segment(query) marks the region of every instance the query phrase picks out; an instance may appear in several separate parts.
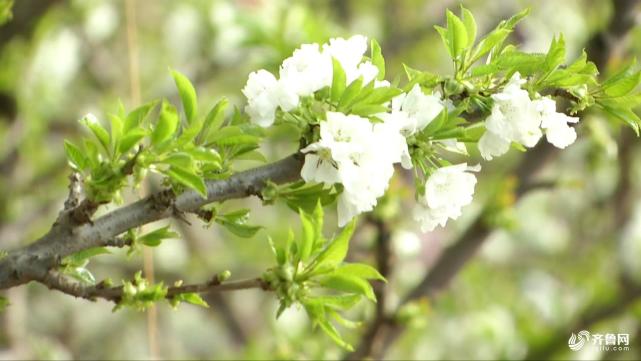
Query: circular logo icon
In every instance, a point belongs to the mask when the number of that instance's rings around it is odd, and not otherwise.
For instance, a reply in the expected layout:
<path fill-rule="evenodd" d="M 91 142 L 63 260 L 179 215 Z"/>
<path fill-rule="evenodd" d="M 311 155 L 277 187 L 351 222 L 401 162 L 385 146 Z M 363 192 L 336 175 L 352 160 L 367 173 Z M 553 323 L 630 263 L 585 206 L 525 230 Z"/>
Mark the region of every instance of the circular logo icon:
<path fill-rule="evenodd" d="M 582 349 L 587 342 L 589 342 L 590 335 L 588 331 L 584 330 L 583 330 L 578 333 L 578 337 L 575 333 L 572 333 L 568 341 L 568 345 L 571 350 L 574 351 L 578 351 Z"/>

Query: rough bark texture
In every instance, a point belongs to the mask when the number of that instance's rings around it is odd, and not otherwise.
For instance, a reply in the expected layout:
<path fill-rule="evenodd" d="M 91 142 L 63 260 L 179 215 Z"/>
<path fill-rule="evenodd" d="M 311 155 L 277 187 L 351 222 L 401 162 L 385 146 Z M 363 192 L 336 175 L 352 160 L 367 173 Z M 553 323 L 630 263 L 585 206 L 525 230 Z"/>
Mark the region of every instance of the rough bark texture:
<path fill-rule="evenodd" d="M 9 288 L 35 280 L 44 282 L 50 269 L 59 265 L 62 258 L 81 250 L 108 245 L 117 235 L 145 224 L 169 217 L 180 212 L 192 212 L 209 203 L 259 194 L 268 180 L 277 183 L 286 183 L 299 178 L 302 159 L 300 155 L 296 154 L 274 163 L 238 173 L 225 180 L 207 181 L 208 198 L 202 198 L 196 191 L 188 190 L 177 196 L 167 191 L 162 191 L 108 213 L 90 222 L 78 225 L 68 216 L 74 209 L 62 213 L 49 232 L 29 246 L 14 250 L 0 261 L 0 289 Z"/>

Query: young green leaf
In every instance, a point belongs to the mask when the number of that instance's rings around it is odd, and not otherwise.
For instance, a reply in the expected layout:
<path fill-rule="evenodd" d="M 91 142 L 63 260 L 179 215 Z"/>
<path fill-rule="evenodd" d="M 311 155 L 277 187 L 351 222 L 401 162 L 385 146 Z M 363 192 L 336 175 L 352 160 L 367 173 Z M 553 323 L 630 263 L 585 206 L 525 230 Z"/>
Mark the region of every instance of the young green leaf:
<path fill-rule="evenodd" d="M 549 72 L 555 70 L 559 66 L 565 62 L 566 53 L 565 48 L 565 43 L 562 33 L 558 38 L 554 38 L 551 43 L 550 47 L 544 61 L 542 72 Z"/>
<path fill-rule="evenodd" d="M 166 226 L 161 228 L 157 229 L 137 238 L 135 242 L 151 247 L 155 247 L 159 246 L 161 242 L 165 239 L 174 238 L 178 238 L 179 236 L 178 234 L 170 229 L 170 226 Z"/>
<path fill-rule="evenodd" d="M 110 153 L 110 148 L 109 146 L 110 142 L 109 138 L 109 134 L 101 125 L 93 115 L 89 115 L 83 118 L 79 121 L 84 125 L 89 128 L 99 142 L 107 153 Z"/>
<path fill-rule="evenodd" d="M 605 94 L 610 97 L 620 97 L 628 94 L 634 90 L 638 86 L 641 81 L 641 72 L 637 71 L 629 75 L 621 77 L 617 77 L 615 81 L 608 82 L 608 83 L 603 85 L 602 88 Z"/>
<path fill-rule="evenodd" d="M 511 30 L 501 28 L 497 28 L 480 41 L 473 51 L 471 58 L 471 63 L 472 63 L 479 59 L 484 55 L 488 53 L 494 49 L 500 46 L 511 32 Z"/>
<path fill-rule="evenodd" d="M 329 265 L 339 265 L 344 259 L 346 257 L 349 246 L 349 241 L 353 233 L 356 222 L 355 220 L 347 224 L 340 233 L 328 246 L 324 251 L 320 253 L 316 260 L 317 266 L 328 264 Z"/>
<path fill-rule="evenodd" d="M 477 25 L 475 20 L 471 12 L 467 9 L 461 5 L 462 20 L 465 26 L 467 34 L 467 42 L 469 46 L 473 45 L 476 39 L 477 29 Z"/>
<path fill-rule="evenodd" d="M 129 133 L 129 131 L 142 125 L 144 121 L 151 112 L 157 105 L 159 102 L 157 99 L 148 103 L 138 107 L 129 113 L 126 117 L 124 123 L 123 132 L 125 135 Z"/>
<path fill-rule="evenodd" d="M 122 138 L 119 144 L 118 152 L 122 154 L 127 152 L 137 144 L 141 140 L 147 135 L 147 131 L 142 128 L 135 128 L 128 131 Z"/>
<path fill-rule="evenodd" d="M 309 300 L 328 307 L 338 310 L 347 310 L 351 308 L 355 305 L 363 298 L 359 295 L 351 294 L 344 294 L 342 295 L 320 296 L 312 297 L 307 300 Z"/>
<path fill-rule="evenodd" d="M 196 92 L 192 84 L 188 78 L 176 70 L 172 70 L 171 72 L 174 79 L 180 95 L 187 121 L 190 125 L 196 118 L 197 114 L 197 97 Z"/>
<path fill-rule="evenodd" d="M 339 346 L 350 352 L 354 352 L 353 346 L 343 340 L 341 336 L 334 326 L 326 319 L 324 318 L 318 321 L 317 323 L 324 332 Z"/>
<path fill-rule="evenodd" d="M 200 133 L 197 138 L 197 143 L 199 144 L 204 142 L 209 141 L 209 137 L 211 132 L 218 130 L 221 126 L 225 118 L 225 111 L 229 104 L 229 99 L 223 98 L 213 107 L 207 115 L 205 119 L 202 127 Z"/>
<path fill-rule="evenodd" d="M 179 120 L 176 108 L 167 101 L 163 100 L 161 107 L 161 111 L 158 122 L 152 134 L 151 139 L 151 144 L 157 146 L 171 138 L 177 130 Z"/>
<path fill-rule="evenodd" d="M 386 281 L 386 279 L 374 268 L 366 264 L 358 263 L 349 263 L 341 266 L 337 268 L 334 272 L 334 274 L 345 275 L 352 275 L 360 278 L 367 279 Z"/>
<path fill-rule="evenodd" d="M 87 157 L 84 154 L 79 148 L 68 140 L 64 140 L 64 148 L 69 162 L 72 167 L 80 171 L 84 170 L 87 165 L 88 161 Z"/>
<path fill-rule="evenodd" d="M 124 122 L 119 116 L 111 114 L 108 117 L 110 121 L 110 127 L 111 133 L 110 144 L 113 154 L 117 154 L 119 148 L 119 144 L 123 133 Z"/>
<path fill-rule="evenodd" d="M 61 263 L 63 266 L 78 267 L 84 267 L 88 262 L 90 258 L 103 254 L 110 254 L 111 252 L 107 249 L 103 247 L 94 247 L 74 253 L 64 258 Z"/>
<path fill-rule="evenodd" d="M 207 198 L 207 190 L 204 182 L 202 178 L 195 174 L 192 170 L 176 166 L 172 166 L 167 170 L 165 172 L 167 176 L 171 179 L 181 184 L 198 192 L 203 198 Z"/>
<path fill-rule="evenodd" d="M 332 58 L 333 70 L 333 76 L 331 90 L 331 98 L 332 102 L 338 102 L 343 94 L 346 88 L 346 75 L 340 63 L 336 58 Z"/>
<path fill-rule="evenodd" d="M 353 102 L 359 94 L 362 88 L 363 79 L 364 78 L 360 77 L 354 81 L 348 86 L 341 97 L 337 108 L 339 111 L 343 111 L 353 104 Z"/>
<path fill-rule="evenodd" d="M 217 215 L 215 219 L 216 222 L 222 225 L 229 231 L 237 236 L 245 238 L 249 238 L 255 235 L 262 227 L 258 226 L 254 226 L 247 224 L 249 216 L 249 209 L 242 209 L 222 215 Z"/>
<path fill-rule="evenodd" d="M 324 287 L 335 290 L 363 295 L 372 301 L 376 303 L 376 297 L 373 291 L 373 289 L 369 282 L 364 279 L 354 275 L 342 274 L 334 274 L 324 277 L 320 280 L 320 284 Z"/>
<path fill-rule="evenodd" d="M 375 39 L 372 39 L 370 44 L 371 52 L 371 60 L 372 64 L 378 68 L 378 72 L 377 79 L 382 81 L 385 77 L 385 62 L 380 45 Z"/>
<path fill-rule="evenodd" d="M 198 306 L 209 308 L 209 306 L 207 302 L 197 293 L 184 293 L 176 296 L 172 299 L 181 302 L 185 302 Z"/>
<path fill-rule="evenodd" d="M 465 24 L 453 13 L 448 9 L 446 13 L 447 21 L 447 28 L 448 42 L 452 52 L 451 55 L 453 59 L 459 57 L 466 48 L 468 44 L 468 36 Z"/>

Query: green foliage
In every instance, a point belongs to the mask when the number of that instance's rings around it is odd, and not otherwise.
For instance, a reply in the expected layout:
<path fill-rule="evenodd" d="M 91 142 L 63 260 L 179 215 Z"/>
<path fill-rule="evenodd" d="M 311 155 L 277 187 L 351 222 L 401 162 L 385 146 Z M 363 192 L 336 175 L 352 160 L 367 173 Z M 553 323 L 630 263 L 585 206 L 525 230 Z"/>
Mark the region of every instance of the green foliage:
<path fill-rule="evenodd" d="M 169 226 L 165 226 L 143 234 L 145 235 L 137 235 L 135 231 L 131 230 L 131 231 L 127 233 L 126 238 L 130 242 L 130 246 L 128 251 L 128 255 L 131 255 L 139 251 L 143 246 L 152 247 L 159 247 L 163 240 L 168 239 L 180 238 L 179 234 L 171 230 Z"/>
<path fill-rule="evenodd" d="M 138 311 L 145 311 L 155 303 L 160 300 L 165 299 L 168 289 L 162 282 L 154 284 L 150 284 L 149 281 L 142 277 L 142 272 L 138 271 L 135 275 L 133 280 L 129 281 L 122 281 L 123 292 L 121 300 L 118 303 L 113 310 L 114 312 L 125 307 L 130 307 Z"/>
<path fill-rule="evenodd" d="M 269 182 L 262 192 L 262 199 L 267 204 L 273 203 L 277 200 L 284 200 L 288 207 L 294 211 L 302 210 L 307 213 L 312 213 L 319 202 L 324 206 L 333 203 L 338 195 L 335 187 L 327 187 L 323 184 L 309 184 L 301 180 L 296 182 L 280 185 Z"/>
<path fill-rule="evenodd" d="M 62 273 L 72 277 L 84 284 L 91 285 L 95 284 L 95 278 L 91 272 L 86 268 L 91 258 L 103 254 L 110 254 L 108 249 L 101 247 L 96 247 L 80 251 L 64 258 L 61 263 L 60 269 Z"/>
<path fill-rule="evenodd" d="M 250 209 L 241 209 L 224 214 L 218 214 L 214 217 L 215 222 L 225 227 L 230 232 L 237 236 L 245 238 L 253 237 L 262 227 L 258 226 L 253 226 L 248 224 Z"/>
<path fill-rule="evenodd" d="M 169 302 L 173 309 L 177 309 L 178 305 L 182 302 L 186 302 L 194 305 L 199 306 L 206 308 L 209 308 L 209 306 L 205 300 L 197 293 L 181 293 L 169 299 Z"/>
<path fill-rule="evenodd" d="M 88 198 L 98 203 L 106 203 L 119 199 L 120 192 L 128 183 L 131 175 L 134 187 L 138 185 L 149 170 L 166 176 L 166 182 L 178 193 L 186 188 L 195 190 L 203 197 L 207 196 L 205 181 L 209 179 L 223 179 L 231 174 L 232 160 L 243 159 L 264 161 L 264 157 L 257 150 L 264 132 L 253 124 L 248 123 L 245 116 L 236 111 L 229 125 L 223 126 L 228 101 L 224 99 L 218 102 L 204 118 L 198 118 L 196 92 L 187 78 L 176 71 L 172 71 L 183 105 L 186 122 L 182 122 L 175 106 L 166 100 L 149 102 L 126 114 L 122 105 L 117 114 L 109 114 L 109 131 L 93 116 L 89 115 L 80 121 L 89 131 L 93 137 L 84 139 L 82 147 L 66 140 L 64 147 L 70 166 L 83 174 L 85 188 Z M 160 111 L 154 112 L 160 102 Z"/>
<path fill-rule="evenodd" d="M 330 240 L 325 239 L 322 232 L 323 222 L 322 204 L 318 203 L 312 213 L 300 211 L 302 230 L 300 238 L 296 239 L 291 231 L 288 238 L 281 244 L 277 244 L 270 239 L 270 243 L 278 265 L 264 273 L 263 278 L 276 293 L 280 301 L 279 315 L 287 308 L 297 303 L 302 305 L 315 326 L 321 328 L 336 344 L 351 351 L 353 347 L 343 340 L 339 332 L 331 322 L 332 318 L 344 326 L 355 324 L 343 319 L 338 312 L 350 309 L 363 297 L 376 302 L 372 287 L 368 280 L 384 280 L 380 273 L 372 267 L 365 264 L 344 263 L 349 246 L 349 241 L 354 231 L 355 221 L 348 224 L 337 236 Z"/>

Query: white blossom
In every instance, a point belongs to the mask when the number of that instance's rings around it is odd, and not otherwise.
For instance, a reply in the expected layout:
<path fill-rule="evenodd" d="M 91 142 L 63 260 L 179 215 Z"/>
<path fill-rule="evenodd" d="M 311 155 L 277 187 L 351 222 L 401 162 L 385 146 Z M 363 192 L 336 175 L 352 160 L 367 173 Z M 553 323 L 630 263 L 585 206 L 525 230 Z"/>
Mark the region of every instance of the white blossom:
<path fill-rule="evenodd" d="M 359 66 L 367 49 L 367 38 L 362 35 L 354 35 L 348 39 L 338 38 L 334 38 L 330 39 L 329 43 L 323 45 L 323 53 L 337 60 L 340 64 L 345 72 L 348 85 L 349 84 L 363 74 L 368 72 L 367 66 L 359 71 Z"/>
<path fill-rule="evenodd" d="M 402 126 L 403 133 L 408 136 L 413 134 L 423 129 L 432 121 L 433 121 L 444 108 L 444 104 L 440 96 L 434 95 L 425 95 L 417 83 L 407 94 L 402 94 L 396 97 L 392 101 L 392 113 L 405 112 L 404 124 Z"/>
<path fill-rule="evenodd" d="M 547 141 L 556 147 L 561 149 L 565 148 L 576 141 L 577 135 L 575 129 L 570 127 L 568 123 L 577 123 L 580 119 L 576 117 L 571 117 L 563 113 L 556 112 L 556 105 L 555 101 L 547 97 L 545 97 L 536 101 L 541 115 L 542 121 L 541 126 L 545 131 Z"/>
<path fill-rule="evenodd" d="M 420 223 L 422 231 L 426 232 L 434 229 L 437 225 L 444 226 L 448 219 L 457 219 L 461 214 L 461 208 L 471 203 L 476 181 L 476 176 L 469 171 L 478 171 L 480 167 L 468 167 L 466 163 L 438 168 L 428 179 L 425 185 L 425 194 L 419 199 L 419 203 L 415 209 L 414 214 L 414 219 Z"/>
<path fill-rule="evenodd" d="M 506 143 L 516 142 L 531 148 L 537 144 L 542 135 L 541 128 L 541 117 L 536 103 L 531 100 L 527 91 L 520 88 L 524 82 L 517 71 L 505 87 L 502 92 L 492 95 L 494 102 L 490 116 L 485 120 L 486 133 L 478 145 L 481 153 L 489 161 L 493 156 L 497 156 L 506 152 Z"/>
<path fill-rule="evenodd" d="M 292 56 L 284 60 L 280 69 L 280 78 L 286 82 L 299 96 L 307 96 L 326 86 L 330 86 L 332 81 L 332 67 L 331 58 L 321 52 L 318 44 L 315 43 L 311 44 L 304 44 L 299 48 L 295 50 Z"/>
<path fill-rule="evenodd" d="M 339 183 L 343 184 L 343 191 L 338 199 L 338 213 L 339 225 L 343 226 L 356 215 L 372 210 L 377 203 L 377 199 L 385 193 L 394 171 L 394 163 L 407 162 L 409 158 L 406 141 L 396 124 L 388 122 L 373 124 L 366 118 L 335 112 L 328 112 L 326 116 L 327 120 L 320 124 L 320 138 L 318 142 L 311 144 L 302 150 L 306 155 L 301 175 L 306 182 L 322 182 L 328 185 Z"/>
<path fill-rule="evenodd" d="M 299 98 L 297 94 L 283 82 L 276 79 L 273 74 L 265 70 L 260 70 L 250 74 L 246 85 L 242 91 L 249 101 L 245 109 L 253 122 L 263 127 L 267 127 L 273 124 L 275 117 L 275 112 L 278 107 L 285 111 L 290 111 L 298 105 Z"/>
<path fill-rule="evenodd" d="M 366 138 L 372 134 L 372 125 L 367 119 L 352 115 L 347 115 L 335 112 L 328 112 L 326 121 L 320 123 L 320 140 L 304 148 L 302 152 L 307 153 L 301 175 L 306 182 L 320 182 L 331 184 L 340 182 L 339 169 L 344 170 L 347 165 L 359 160 L 367 150 L 369 140 Z"/>
<path fill-rule="evenodd" d="M 495 157 L 501 156 L 506 153 L 509 149 L 511 142 L 508 140 L 501 137 L 490 131 L 486 131 L 481 137 L 478 143 L 478 148 L 482 157 L 486 160 L 491 160 Z"/>

